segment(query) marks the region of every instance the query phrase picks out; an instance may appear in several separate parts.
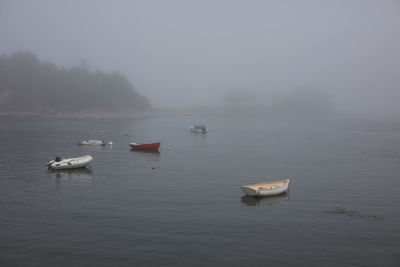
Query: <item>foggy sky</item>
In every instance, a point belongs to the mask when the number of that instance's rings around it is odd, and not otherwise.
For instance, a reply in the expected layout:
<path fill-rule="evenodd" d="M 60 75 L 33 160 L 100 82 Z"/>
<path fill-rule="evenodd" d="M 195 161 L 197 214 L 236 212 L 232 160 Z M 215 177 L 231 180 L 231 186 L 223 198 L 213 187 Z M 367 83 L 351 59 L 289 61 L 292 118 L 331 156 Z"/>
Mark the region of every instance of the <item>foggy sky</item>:
<path fill-rule="evenodd" d="M 297 1 L 276 0 L 224 1 L 211 0 L 187 1 L 146 1 L 112 1 L 0 0 L 0 54 L 26 50 L 31 51 L 41 59 L 65 67 L 77 66 L 83 58 L 92 68 L 107 71 L 117 70 L 133 83 L 137 91 L 148 97 L 155 106 L 186 107 L 194 105 L 211 105 L 221 103 L 223 93 L 232 89 L 237 89 L 268 98 L 271 94 L 309 87 L 328 92 L 339 109 L 344 111 L 386 113 L 400 113 L 400 1 L 333 0 Z"/>

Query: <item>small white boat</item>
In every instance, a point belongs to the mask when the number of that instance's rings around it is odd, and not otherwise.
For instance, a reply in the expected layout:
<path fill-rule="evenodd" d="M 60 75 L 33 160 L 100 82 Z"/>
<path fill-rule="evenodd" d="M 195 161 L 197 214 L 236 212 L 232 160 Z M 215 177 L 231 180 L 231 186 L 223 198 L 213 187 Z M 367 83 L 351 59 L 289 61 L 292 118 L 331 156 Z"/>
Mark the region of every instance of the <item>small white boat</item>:
<path fill-rule="evenodd" d="M 100 140 L 86 139 L 88 140 L 83 140 L 79 142 L 78 141 L 78 145 L 83 145 L 100 146 L 105 146 L 107 145 L 105 141 L 104 140 Z M 112 145 L 112 142 L 107 143 L 110 145 Z"/>
<path fill-rule="evenodd" d="M 101 146 L 105 146 L 106 144 L 107 143 L 103 140 L 99 140 L 87 139 L 88 140 L 83 140 L 79 142 L 78 141 L 78 145 L 86 145 Z"/>
<path fill-rule="evenodd" d="M 196 125 L 194 126 L 190 126 L 189 128 L 192 133 L 204 133 L 202 134 L 208 133 L 208 129 L 203 125 Z"/>
<path fill-rule="evenodd" d="M 56 157 L 55 160 L 49 161 L 46 165 L 49 169 L 58 170 L 70 169 L 81 168 L 87 167 L 89 164 L 93 159 L 93 157 L 89 155 L 88 155 L 76 158 L 62 159 L 60 157 Z"/>
<path fill-rule="evenodd" d="M 241 186 L 242 191 L 246 194 L 250 196 L 271 196 L 280 194 L 288 191 L 290 180 L 288 179 L 284 179 L 286 180 L 281 180 L 262 183 L 249 185 Z"/>

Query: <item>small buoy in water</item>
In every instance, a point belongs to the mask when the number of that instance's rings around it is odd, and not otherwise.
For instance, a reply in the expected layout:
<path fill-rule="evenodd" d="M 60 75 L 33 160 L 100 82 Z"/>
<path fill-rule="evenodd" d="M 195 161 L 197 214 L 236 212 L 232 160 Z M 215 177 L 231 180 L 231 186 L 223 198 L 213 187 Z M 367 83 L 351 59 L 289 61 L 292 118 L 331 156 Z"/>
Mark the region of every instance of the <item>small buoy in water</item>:
<path fill-rule="evenodd" d="M 152 170 L 155 170 L 154 166 L 153 168 L 152 166 Z"/>
<path fill-rule="evenodd" d="M 111 146 L 112 144 L 113 146 L 113 142 L 112 142 L 107 143 Z"/>

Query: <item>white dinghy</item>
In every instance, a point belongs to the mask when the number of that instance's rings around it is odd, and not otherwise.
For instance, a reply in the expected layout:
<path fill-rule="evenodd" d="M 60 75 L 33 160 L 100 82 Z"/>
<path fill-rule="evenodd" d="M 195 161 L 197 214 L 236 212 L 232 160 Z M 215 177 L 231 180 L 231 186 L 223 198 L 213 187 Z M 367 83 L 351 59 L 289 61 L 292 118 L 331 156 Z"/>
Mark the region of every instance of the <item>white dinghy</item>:
<path fill-rule="evenodd" d="M 89 164 L 93 159 L 93 157 L 89 155 L 88 155 L 76 158 L 62 159 L 60 157 L 56 157 L 56 159 L 49 162 L 45 165 L 50 169 L 57 170 L 68 169 L 83 168 L 88 166 Z"/>
<path fill-rule="evenodd" d="M 288 191 L 290 180 L 288 179 L 284 179 L 286 180 L 281 180 L 262 183 L 249 185 L 241 186 L 242 191 L 246 194 L 250 196 L 271 196 L 280 194 Z"/>

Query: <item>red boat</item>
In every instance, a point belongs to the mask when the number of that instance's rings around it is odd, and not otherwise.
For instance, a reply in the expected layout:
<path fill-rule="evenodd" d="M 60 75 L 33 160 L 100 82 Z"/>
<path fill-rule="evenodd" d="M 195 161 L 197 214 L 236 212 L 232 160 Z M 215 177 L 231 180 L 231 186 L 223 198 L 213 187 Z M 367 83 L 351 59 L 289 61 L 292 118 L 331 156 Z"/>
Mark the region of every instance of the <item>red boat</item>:
<path fill-rule="evenodd" d="M 129 144 L 132 150 L 149 151 L 159 151 L 160 146 L 160 142 L 156 143 L 144 144 L 135 143 L 131 143 Z"/>

